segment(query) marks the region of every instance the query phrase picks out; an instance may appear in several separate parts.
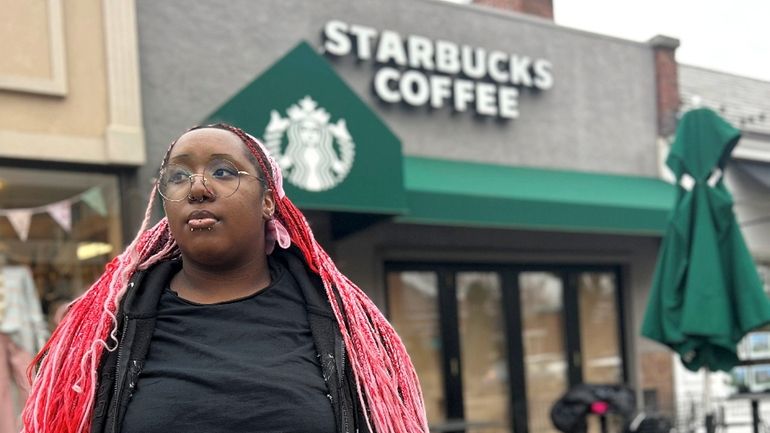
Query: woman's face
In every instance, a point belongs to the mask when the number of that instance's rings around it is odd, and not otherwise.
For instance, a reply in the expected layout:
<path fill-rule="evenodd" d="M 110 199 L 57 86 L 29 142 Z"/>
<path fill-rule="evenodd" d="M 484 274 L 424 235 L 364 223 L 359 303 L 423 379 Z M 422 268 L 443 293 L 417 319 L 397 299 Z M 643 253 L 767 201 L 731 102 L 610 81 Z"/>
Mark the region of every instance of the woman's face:
<path fill-rule="evenodd" d="M 253 176 L 263 177 L 246 155 L 247 150 L 239 137 L 229 131 L 213 128 L 204 128 L 187 132 L 178 139 L 169 156 L 169 164 L 186 167 L 188 172 L 194 174 L 205 174 L 207 183 L 204 187 L 201 176 L 196 176 L 190 190 L 190 196 L 178 202 L 164 200 L 164 207 L 169 223 L 170 229 L 182 252 L 184 260 L 190 260 L 202 265 L 236 266 L 251 261 L 258 255 L 264 256 L 264 227 L 274 210 L 273 193 L 264 191 L 261 182 Z M 222 191 L 217 191 L 217 184 L 209 178 L 212 174 L 205 171 L 212 166 L 212 161 L 224 161 L 231 163 L 238 170 L 245 171 L 255 176 L 240 175 L 240 183 L 237 190 L 230 197 L 222 197 Z"/>

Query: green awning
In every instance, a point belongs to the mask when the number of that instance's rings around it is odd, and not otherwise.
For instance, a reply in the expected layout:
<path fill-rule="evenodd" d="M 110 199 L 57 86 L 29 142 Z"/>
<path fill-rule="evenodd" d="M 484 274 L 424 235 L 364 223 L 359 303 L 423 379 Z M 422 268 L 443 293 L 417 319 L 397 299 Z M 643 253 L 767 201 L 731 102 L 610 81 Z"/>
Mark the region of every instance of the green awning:
<path fill-rule="evenodd" d="M 404 177 L 409 212 L 395 220 L 406 223 L 566 231 L 661 235 L 665 228 L 668 215 L 674 203 L 674 187 L 656 178 L 626 176 L 505 166 L 412 157 L 404 157 Z"/>
<path fill-rule="evenodd" d="M 209 114 L 203 123 L 226 122 L 237 126 L 260 138 L 282 169 L 285 191 L 295 204 L 305 210 L 317 210 L 334 212 L 379 215 L 402 214 L 406 208 L 403 184 L 401 142 L 377 114 L 337 73 L 329 62 L 315 51 L 308 42 L 301 42 L 227 100 L 224 104 Z"/>

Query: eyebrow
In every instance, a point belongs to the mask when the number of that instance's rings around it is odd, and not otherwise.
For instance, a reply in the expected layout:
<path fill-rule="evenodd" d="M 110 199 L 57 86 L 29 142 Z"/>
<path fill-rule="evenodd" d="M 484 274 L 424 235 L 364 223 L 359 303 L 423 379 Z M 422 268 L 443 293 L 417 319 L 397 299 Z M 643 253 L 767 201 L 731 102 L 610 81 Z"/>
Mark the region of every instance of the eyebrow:
<path fill-rule="evenodd" d="M 212 154 L 210 159 L 209 160 L 218 158 L 222 158 L 230 160 L 235 163 L 235 158 L 232 156 L 234 155 L 226 154 Z"/>
<path fill-rule="evenodd" d="M 184 160 L 189 159 L 190 155 L 188 154 L 178 154 L 168 159 L 168 162 L 172 162 L 180 160 Z"/>
<path fill-rule="evenodd" d="M 211 154 L 207 162 L 216 159 L 225 159 L 237 166 L 241 165 L 237 163 L 233 155 L 229 154 L 222 154 L 219 153 L 215 154 Z M 168 160 L 171 162 L 182 160 L 188 160 L 191 158 L 191 154 L 178 154 Z"/>

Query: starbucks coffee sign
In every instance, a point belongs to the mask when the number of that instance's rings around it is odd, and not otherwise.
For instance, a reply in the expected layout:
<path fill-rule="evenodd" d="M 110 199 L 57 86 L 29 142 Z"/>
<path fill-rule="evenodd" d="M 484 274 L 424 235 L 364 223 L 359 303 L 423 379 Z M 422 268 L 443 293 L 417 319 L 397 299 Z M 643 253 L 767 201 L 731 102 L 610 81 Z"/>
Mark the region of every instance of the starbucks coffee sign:
<path fill-rule="evenodd" d="M 346 178 L 351 169 L 355 153 L 355 145 L 343 118 L 334 123 L 330 123 L 330 114 L 308 95 L 287 109 L 286 119 L 277 111 L 272 110 L 264 135 L 264 140 L 270 154 L 274 156 L 289 182 L 298 187 L 308 191 L 323 191 L 335 187 Z M 283 141 L 287 141 L 285 150 L 281 150 Z"/>
<path fill-rule="evenodd" d="M 391 30 L 378 31 L 374 28 L 332 20 L 325 24 L 323 48 L 327 55 L 340 57 L 354 55 L 359 61 L 370 61 L 382 65 L 373 76 L 373 89 L 378 98 L 387 103 L 403 103 L 416 107 L 428 106 L 435 109 L 449 107 L 459 112 L 472 110 L 479 115 L 512 119 L 519 117 L 519 88 L 548 90 L 555 84 L 550 60 L 457 44 L 443 40 L 434 40 L 418 35 L 403 36 Z"/>

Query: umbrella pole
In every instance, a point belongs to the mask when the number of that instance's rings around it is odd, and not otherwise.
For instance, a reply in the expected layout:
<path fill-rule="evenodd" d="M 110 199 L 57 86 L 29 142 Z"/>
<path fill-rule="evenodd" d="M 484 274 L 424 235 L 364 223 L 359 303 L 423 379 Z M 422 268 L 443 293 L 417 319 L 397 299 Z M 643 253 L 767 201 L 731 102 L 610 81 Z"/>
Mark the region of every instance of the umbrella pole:
<path fill-rule="evenodd" d="M 715 420 L 715 416 L 711 406 L 711 391 L 710 368 L 705 367 L 704 375 L 703 394 L 703 405 L 705 416 L 705 423 L 706 433 L 714 433 L 716 429 Z"/>

